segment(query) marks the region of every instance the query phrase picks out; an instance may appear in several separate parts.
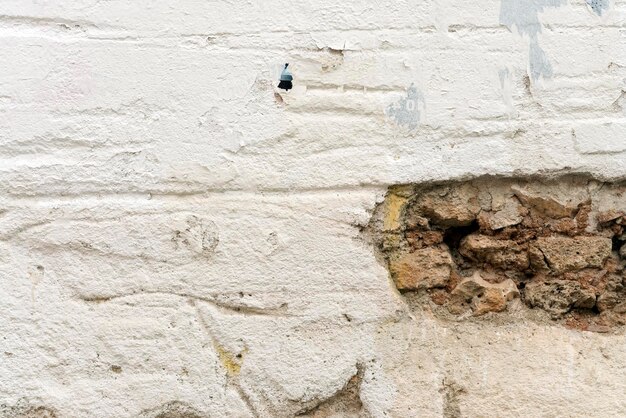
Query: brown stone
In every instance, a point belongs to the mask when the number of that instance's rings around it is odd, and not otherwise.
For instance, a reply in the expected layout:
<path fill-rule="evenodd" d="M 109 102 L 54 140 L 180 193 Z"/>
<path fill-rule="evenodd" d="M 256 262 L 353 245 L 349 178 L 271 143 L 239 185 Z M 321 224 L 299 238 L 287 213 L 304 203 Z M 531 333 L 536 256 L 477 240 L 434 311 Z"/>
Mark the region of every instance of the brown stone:
<path fill-rule="evenodd" d="M 576 220 L 569 218 L 562 218 L 557 221 L 553 223 L 550 227 L 551 230 L 562 234 L 566 234 L 571 236 L 575 235 L 579 232 L 578 227 Z"/>
<path fill-rule="evenodd" d="M 573 176 L 554 179 L 507 179 L 489 178 L 435 185 L 407 185 L 399 189 L 392 186 L 384 201 L 378 206 L 370 224 L 377 245 L 389 266 L 390 275 L 401 292 L 419 291 L 419 295 L 406 295 L 411 305 L 426 303 L 433 315 L 449 318 L 447 310 L 455 314 L 476 315 L 507 310 L 507 295 L 497 285 L 506 279 L 511 294 L 519 295 L 514 283 L 519 284 L 525 308 L 546 311 L 561 323 L 579 329 L 588 329 L 599 332 L 626 324 L 626 219 L 624 202 L 626 190 L 622 184 L 594 182 L 584 177 Z M 467 278 L 468 272 L 478 272 L 479 276 Z"/>
<path fill-rule="evenodd" d="M 53 409 L 43 406 L 27 406 L 21 399 L 17 405 L 8 407 L 4 404 L 0 405 L 0 416 L 8 418 L 10 417 L 19 418 L 57 418 L 58 414 Z"/>
<path fill-rule="evenodd" d="M 568 312 L 573 308 L 583 308 L 590 309 L 594 307 L 596 303 L 596 296 L 593 290 L 583 288 L 577 281 L 557 280 L 546 282 L 532 282 L 526 285 L 525 290 L 525 301 L 532 307 L 538 307 L 543 309 L 550 313 L 553 317 L 559 317 Z"/>
<path fill-rule="evenodd" d="M 501 240 L 488 236 L 476 234 L 471 234 L 462 240 L 459 250 L 462 255 L 472 260 L 490 264 L 492 266 L 504 269 L 514 269 L 523 270 L 529 268 L 529 259 L 528 252 L 525 247 L 519 245 L 513 241 L 509 240 Z"/>
<path fill-rule="evenodd" d="M 532 244 L 529 248 L 529 256 L 530 266 L 534 271 L 543 272 L 547 272 L 550 270 L 548 264 L 546 263 L 544 255 L 539 248 Z"/>
<path fill-rule="evenodd" d="M 420 215 L 416 214 L 416 208 L 413 206 L 407 210 L 405 225 L 408 230 L 415 229 L 425 229 L 429 228 L 429 223 L 428 219 Z"/>
<path fill-rule="evenodd" d="M 471 278 L 466 278 L 452 291 L 449 303 L 448 308 L 452 313 L 459 314 L 470 308 L 474 315 L 478 316 L 490 312 L 500 312 L 506 309 L 507 301 L 520 296 L 514 282 L 510 279 L 496 284 L 487 282 L 481 277 L 479 273 L 475 273 Z"/>
<path fill-rule="evenodd" d="M 479 316 L 485 314 L 489 312 L 500 312 L 506 310 L 506 300 L 502 294 L 500 290 L 492 288 L 487 288 L 482 296 L 477 298 L 474 304 L 473 308 L 473 312 L 475 316 Z"/>
<path fill-rule="evenodd" d="M 601 268 L 606 259 L 611 255 L 612 247 L 612 242 L 610 238 L 596 237 L 588 237 L 542 237 L 537 239 L 536 244 L 538 248 L 543 254 L 550 268 L 554 273 L 559 274 L 569 271 L 587 268 Z"/>
<path fill-rule="evenodd" d="M 620 211 L 612 210 L 611 210 L 604 212 L 600 213 L 597 215 L 597 219 L 598 223 L 602 224 L 610 222 L 615 220 L 624 216 L 624 212 Z"/>
<path fill-rule="evenodd" d="M 614 309 L 621 301 L 620 295 L 616 292 L 608 291 L 601 294 L 597 299 L 597 306 L 599 311 L 601 312 Z"/>
<path fill-rule="evenodd" d="M 447 301 L 449 298 L 449 294 L 443 289 L 434 289 L 430 295 L 432 301 L 437 305 L 444 305 Z"/>
<path fill-rule="evenodd" d="M 614 308 L 614 311 L 619 314 L 626 314 L 626 301 L 623 301 Z"/>
<path fill-rule="evenodd" d="M 607 333 L 611 331 L 610 327 L 606 325 L 595 324 L 591 324 L 587 327 L 587 331 L 601 333 Z"/>
<path fill-rule="evenodd" d="M 510 226 L 518 225 L 522 221 L 523 217 L 521 213 L 522 208 L 518 201 L 513 198 L 509 198 L 502 203 L 498 208 L 491 211 L 481 212 L 479 218 L 481 227 L 493 230 L 498 230 Z"/>
<path fill-rule="evenodd" d="M 427 217 L 437 224 L 445 226 L 463 226 L 470 225 L 476 218 L 481 209 L 478 200 L 478 190 L 468 184 L 461 184 L 463 185 L 441 189 L 437 189 L 426 192 L 418 197 L 415 203 L 415 206 L 420 214 Z"/>
<path fill-rule="evenodd" d="M 589 223 L 589 217 L 592 210 L 592 205 L 590 199 L 584 203 L 584 204 L 580 205 L 579 209 L 575 217 L 577 227 L 579 231 L 584 231 L 588 227 Z"/>
<path fill-rule="evenodd" d="M 440 247 L 426 247 L 404 255 L 394 260 L 390 260 L 389 265 L 390 271 L 396 285 L 399 290 L 413 290 L 445 287 L 450 279 L 450 274 L 452 266 L 452 259 L 448 250 Z"/>
<path fill-rule="evenodd" d="M 423 240 L 424 245 L 429 246 L 430 246 L 442 243 L 444 237 L 442 232 L 438 231 L 429 231 L 424 233 L 422 238 Z"/>
<path fill-rule="evenodd" d="M 522 203 L 549 217 L 556 219 L 567 217 L 573 217 L 577 211 L 579 202 L 569 200 L 563 196 L 559 196 L 556 192 L 549 194 L 543 193 L 537 190 L 533 190 L 527 187 L 518 187 L 514 186 L 511 188 Z"/>

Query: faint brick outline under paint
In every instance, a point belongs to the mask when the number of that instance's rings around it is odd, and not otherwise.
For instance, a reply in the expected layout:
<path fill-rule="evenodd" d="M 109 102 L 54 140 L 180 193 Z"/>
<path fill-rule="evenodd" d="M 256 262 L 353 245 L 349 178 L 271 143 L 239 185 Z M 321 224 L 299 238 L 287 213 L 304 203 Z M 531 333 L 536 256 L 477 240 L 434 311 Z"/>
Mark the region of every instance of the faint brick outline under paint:
<path fill-rule="evenodd" d="M 406 127 L 410 130 L 416 129 L 420 122 L 422 113 L 425 108 L 425 100 L 423 95 L 413 84 L 407 89 L 406 96 L 395 102 L 388 105 L 386 111 L 387 116 L 393 118 L 397 125 Z"/>

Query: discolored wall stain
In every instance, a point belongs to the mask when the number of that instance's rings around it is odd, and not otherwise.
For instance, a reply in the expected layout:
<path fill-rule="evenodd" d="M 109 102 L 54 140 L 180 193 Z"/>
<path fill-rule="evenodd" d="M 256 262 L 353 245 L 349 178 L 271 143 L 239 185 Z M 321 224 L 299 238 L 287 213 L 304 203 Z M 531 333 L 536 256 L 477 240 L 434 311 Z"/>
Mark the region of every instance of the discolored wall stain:
<path fill-rule="evenodd" d="M 397 124 L 412 130 L 418 127 L 423 113 L 425 109 L 425 102 L 423 94 L 412 84 L 407 90 L 407 96 L 389 105 L 386 110 L 386 114 L 393 119 L 394 119 Z"/>
<path fill-rule="evenodd" d="M 541 78 L 551 78 L 553 74 L 553 69 L 538 41 L 538 34 L 541 33 L 541 25 L 538 14 L 543 12 L 546 8 L 553 7 L 559 7 L 566 4 L 566 0 L 502 0 L 500 15 L 500 23 L 512 30 L 514 26 L 519 34 L 523 36 L 526 35 L 530 38 L 529 57 L 530 76 L 535 82 Z"/>

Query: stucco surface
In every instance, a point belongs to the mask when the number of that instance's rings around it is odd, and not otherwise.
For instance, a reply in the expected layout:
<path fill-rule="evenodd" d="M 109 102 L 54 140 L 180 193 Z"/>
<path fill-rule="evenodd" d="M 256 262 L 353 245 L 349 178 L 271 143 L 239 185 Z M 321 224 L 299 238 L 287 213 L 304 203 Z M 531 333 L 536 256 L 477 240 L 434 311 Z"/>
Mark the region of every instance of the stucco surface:
<path fill-rule="evenodd" d="M 113 417 L 285 417 L 314 412 L 315 405 L 335 399 L 352 379 L 359 380 L 360 409 L 331 416 L 415 417 L 466 416 L 619 417 L 626 411 L 626 336 L 621 330 L 608 334 L 590 333 L 534 321 L 479 319 L 456 323 L 409 309 L 363 230 L 390 185 L 451 180 L 489 175 L 525 177 L 580 173 L 602 180 L 626 179 L 626 1 L 492 1 L 245 1 L 2 0 L 0 10 L 0 416 Z M 286 93 L 275 88 L 285 61 L 294 75 L 294 89 Z"/>

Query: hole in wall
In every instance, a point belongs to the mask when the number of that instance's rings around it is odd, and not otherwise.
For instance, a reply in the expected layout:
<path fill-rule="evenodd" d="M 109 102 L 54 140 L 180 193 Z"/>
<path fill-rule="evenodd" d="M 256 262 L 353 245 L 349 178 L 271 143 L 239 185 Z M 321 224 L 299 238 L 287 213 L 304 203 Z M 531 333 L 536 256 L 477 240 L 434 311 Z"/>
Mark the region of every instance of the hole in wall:
<path fill-rule="evenodd" d="M 433 184 L 410 184 L 390 187 L 385 199 L 376 209 L 367 229 L 384 260 L 394 284 L 415 309 L 429 309 L 443 319 L 506 316 L 514 303 L 535 320 L 544 320 L 582 330 L 613 329 L 626 325 L 626 262 L 620 254 L 624 244 L 626 221 L 626 184 L 604 182 L 585 176 L 571 175 L 553 179 L 537 178 L 488 178 Z"/>

